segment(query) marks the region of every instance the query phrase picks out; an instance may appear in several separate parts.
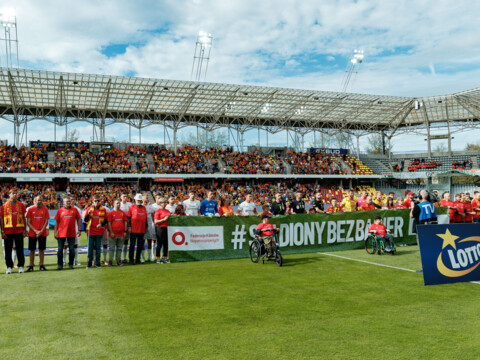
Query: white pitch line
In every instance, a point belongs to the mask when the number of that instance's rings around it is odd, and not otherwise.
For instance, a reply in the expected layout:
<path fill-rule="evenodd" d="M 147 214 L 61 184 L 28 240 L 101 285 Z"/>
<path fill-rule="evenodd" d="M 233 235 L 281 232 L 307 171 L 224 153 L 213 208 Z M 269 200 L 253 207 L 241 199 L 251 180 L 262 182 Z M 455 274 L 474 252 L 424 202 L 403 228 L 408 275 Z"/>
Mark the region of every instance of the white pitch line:
<path fill-rule="evenodd" d="M 380 266 L 390 268 L 407 271 L 411 272 L 416 273 L 416 270 L 409 269 L 387 265 L 376 263 L 358 259 L 351 258 L 333 254 L 328 253 L 324 252 L 318 252 L 318 254 L 320 254 L 335 257 L 344 259 L 354 261 Z"/>
<path fill-rule="evenodd" d="M 416 273 L 418 272 L 415 270 L 398 267 L 382 264 L 371 262 L 363 260 L 351 258 L 333 254 L 328 253 L 324 252 L 318 252 L 318 254 L 330 256 L 348 260 L 360 262 L 378 266 L 401 270 Z M 470 283 L 479 284 L 480 286 L 480 282 L 474 281 L 470 281 Z"/>

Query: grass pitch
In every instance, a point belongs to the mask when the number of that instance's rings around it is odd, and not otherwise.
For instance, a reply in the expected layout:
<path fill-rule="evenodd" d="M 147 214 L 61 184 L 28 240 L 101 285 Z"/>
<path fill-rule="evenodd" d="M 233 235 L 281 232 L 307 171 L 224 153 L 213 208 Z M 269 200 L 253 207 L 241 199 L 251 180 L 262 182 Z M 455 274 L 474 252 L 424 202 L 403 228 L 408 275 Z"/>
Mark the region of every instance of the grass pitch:
<path fill-rule="evenodd" d="M 73 359 L 386 359 L 480 359 L 480 341 L 477 333 L 480 326 L 479 311 L 480 284 L 468 283 L 424 287 L 421 274 L 317 254 L 284 255 L 285 265 L 280 268 L 273 264 L 252 264 L 249 259 L 165 264 L 151 264 L 85 270 L 84 266 L 71 270 L 55 271 L 56 256 L 46 256 L 48 272 L 5 275 L 4 262 L 0 268 L 0 314 L 0 358 Z M 417 246 L 398 248 L 398 255 L 368 255 L 362 250 L 336 252 L 335 255 L 416 270 L 421 268 Z M 86 260 L 83 255 L 80 260 L 84 265 Z"/>

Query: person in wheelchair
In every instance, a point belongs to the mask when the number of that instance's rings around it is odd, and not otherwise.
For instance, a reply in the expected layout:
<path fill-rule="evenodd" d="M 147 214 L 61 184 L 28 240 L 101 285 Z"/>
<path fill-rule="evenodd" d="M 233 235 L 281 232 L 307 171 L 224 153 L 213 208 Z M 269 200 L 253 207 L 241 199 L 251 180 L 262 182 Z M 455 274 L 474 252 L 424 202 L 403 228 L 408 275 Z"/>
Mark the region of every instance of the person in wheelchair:
<path fill-rule="evenodd" d="M 382 219 L 379 215 L 374 217 L 374 222 L 370 227 L 368 230 L 369 233 L 376 235 L 382 238 L 385 242 L 386 247 L 385 251 L 390 251 L 393 247 L 393 237 L 389 232 L 389 231 L 383 223 L 382 225 Z"/>
<path fill-rule="evenodd" d="M 273 237 L 273 235 L 276 230 L 274 226 L 270 222 L 270 217 L 267 213 L 261 216 L 262 222 L 257 226 L 256 233 L 264 242 L 268 257 L 273 257 L 275 254 L 275 243 Z"/>

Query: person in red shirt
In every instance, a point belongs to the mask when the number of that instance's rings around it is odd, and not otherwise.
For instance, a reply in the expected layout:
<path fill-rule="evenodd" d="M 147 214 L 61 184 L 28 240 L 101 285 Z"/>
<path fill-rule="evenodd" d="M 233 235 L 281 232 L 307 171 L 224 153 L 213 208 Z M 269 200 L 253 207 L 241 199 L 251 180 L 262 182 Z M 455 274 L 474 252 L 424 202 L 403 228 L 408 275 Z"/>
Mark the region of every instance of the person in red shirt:
<path fill-rule="evenodd" d="M 369 227 L 368 232 L 381 237 L 388 243 L 385 250 L 389 252 L 391 248 L 392 250 L 393 242 L 393 236 L 387 232 L 389 232 L 389 231 L 386 227 L 386 226 L 382 224 L 382 220 L 380 216 L 375 216 L 374 219 L 374 223 Z"/>
<path fill-rule="evenodd" d="M 403 209 L 407 208 L 404 203 L 404 199 L 400 197 L 399 197 L 396 202 L 395 207 L 397 209 Z"/>
<path fill-rule="evenodd" d="M 450 198 L 450 194 L 449 192 L 445 192 L 443 195 L 443 200 L 440 201 L 440 206 L 444 207 L 448 207 L 449 211 L 449 218 L 450 224 L 456 223 L 455 222 L 455 215 L 457 208 L 456 210 L 455 204 Z"/>
<path fill-rule="evenodd" d="M 156 232 L 157 241 L 156 254 L 157 260 L 157 264 L 168 263 L 170 262 L 168 258 L 168 220 L 171 214 L 166 208 L 166 202 L 165 198 L 160 198 L 158 201 L 160 208 L 155 212 L 154 217 L 154 221 Z M 160 255 L 163 247 L 163 259 Z"/>
<path fill-rule="evenodd" d="M 372 201 L 372 197 L 369 195 L 368 195 L 365 202 L 362 204 L 360 208 L 364 211 L 371 211 L 376 210 L 376 208 Z"/>
<path fill-rule="evenodd" d="M 405 198 L 404 203 L 405 208 L 410 209 L 412 206 L 413 201 L 414 197 L 414 193 L 410 191 L 410 192 L 407 193 L 407 197 Z"/>
<path fill-rule="evenodd" d="M 74 248 L 75 242 L 75 237 L 80 235 L 81 224 L 80 221 L 80 215 L 77 209 L 71 206 L 71 200 L 68 196 L 63 199 L 63 207 L 58 210 L 55 218 L 54 237 L 58 240 L 57 261 L 58 266 L 57 270 L 63 270 L 63 247 L 65 242 L 67 241 L 69 249 L 69 268 L 73 269 L 75 254 Z"/>
<path fill-rule="evenodd" d="M 135 204 L 131 205 L 129 208 L 127 216 L 128 216 L 128 231 L 130 234 L 129 261 L 130 265 L 140 264 L 141 253 L 144 248 L 144 237 L 147 230 L 148 223 L 147 222 L 147 210 L 143 204 L 143 194 L 137 193 L 134 198 Z M 135 245 L 137 245 L 137 251 L 135 255 Z"/>
<path fill-rule="evenodd" d="M 472 223 L 473 221 L 473 216 L 475 213 L 476 212 L 472 211 L 472 205 L 470 201 L 470 197 L 465 195 L 463 198 L 465 213 L 465 217 L 464 222 L 467 223 Z"/>
<path fill-rule="evenodd" d="M 114 209 L 109 212 L 107 216 L 109 233 L 110 233 L 109 244 L 109 259 L 108 266 L 112 266 L 114 254 L 116 254 L 115 258 L 118 266 L 123 266 L 121 259 L 121 254 L 124 242 L 124 240 L 127 236 L 128 227 L 127 222 L 127 215 L 120 208 L 120 199 L 116 199 L 114 202 Z"/>
<path fill-rule="evenodd" d="M 5 260 L 7 269 L 6 273 L 11 275 L 14 264 L 12 258 L 12 249 L 16 247 L 18 262 L 18 272 L 23 274 L 25 260 L 23 239 L 26 235 L 25 218 L 26 209 L 24 204 L 17 199 L 18 191 L 16 188 L 12 188 L 9 192 L 9 199 L 0 209 L 0 224 L 2 237 L 4 240 Z"/>
<path fill-rule="evenodd" d="M 473 216 L 473 222 L 476 223 L 480 223 L 480 192 L 476 191 L 474 193 L 474 198 L 471 203 L 472 207 L 472 212 L 476 212 L 475 213 Z"/>
<path fill-rule="evenodd" d="M 40 195 L 34 198 L 34 205 L 28 208 L 27 211 L 26 217 L 29 230 L 28 235 L 29 239 L 28 242 L 28 248 L 30 252 L 30 261 L 26 272 L 32 272 L 34 269 L 35 252 L 38 240 L 39 258 L 39 267 L 40 271 L 46 271 L 44 264 L 44 251 L 46 248 L 46 239 L 49 234 L 48 226 L 49 216 L 48 209 L 43 204 L 43 197 Z"/>
<path fill-rule="evenodd" d="M 337 200 L 336 198 L 332 198 L 331 203 L 331 205 L 327 208 L 326 213 L 329 213 L 342 212 L 342 211 L 341 207 L 337 204 Z"/>
<path fill-rule="evenodd" d="M 456 209 L 455 216 L 455 223 L 464 223 L 465 221 L 465 205 L 462 199 L 462 194 L 456 194 L 455 196 L 455 200 L 454 204 L 457 210 Z"/>
<path fill-rule="evenodd" d="M 101 261 L 100 261 L 103 237 L 105 232 L 105 227 L 108 223 L 107 216 L 107 211 L 105 207 L 101 205 L 101 200 L 100 196 L 96 195 L 93 198 L 93 205 L 92 205 L 86 209 L 86 214 L 83 221 L 87 224 L 86 230 L 88 239 L 88 254 L 87 269 L 93 267 L 93 252 L 95 249 L 95 261 L 96 267 L 101 267 Z"/>
<path fill-rule="evenodd" d="M 262 239 L 264 241 L 268 257 L 273 257 L 275 249 L 275 243 L 273 239 L 273 234 L 276 230 L 274 226 L 270 222 L 270 216 L 265 214 L 261 218 L 262 222 L 257 227 L 257 233 Z"/>

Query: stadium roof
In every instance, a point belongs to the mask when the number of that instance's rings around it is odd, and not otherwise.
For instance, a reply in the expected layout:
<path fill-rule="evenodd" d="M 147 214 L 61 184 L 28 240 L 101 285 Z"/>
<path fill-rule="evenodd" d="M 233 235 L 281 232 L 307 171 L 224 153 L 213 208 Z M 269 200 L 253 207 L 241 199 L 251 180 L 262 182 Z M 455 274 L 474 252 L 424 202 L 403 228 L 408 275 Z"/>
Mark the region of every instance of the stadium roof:
<path fill-rule="evenodd" d="M 44 119 L 60 125 L 76 121 L 85 121 L 106 126 L 114 123 L 123 122 L 139 128 L 154 124 L 164 124 L 174 128 L 201 123 L 212 128 L 231 125 L 268 127 L 271 132 L 295 128 L 301 131 L 319 130 L 327 128 L 371 131 L 384 130 L 391 134 L 402 128 L 463 121 L 475 126 L 480 118 L 480 88 L 448 95 L 417 98 L 292 89 L 245 85 L 238 85 L 117 76 L 54 72 L 23 69 L 0 68 L 0 116 L 12 122 L 14 118 L 20 122 L 38 119 Z"/>

